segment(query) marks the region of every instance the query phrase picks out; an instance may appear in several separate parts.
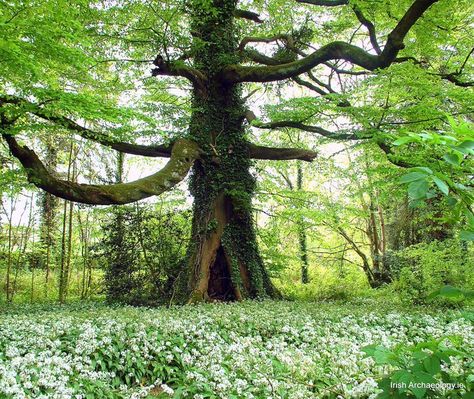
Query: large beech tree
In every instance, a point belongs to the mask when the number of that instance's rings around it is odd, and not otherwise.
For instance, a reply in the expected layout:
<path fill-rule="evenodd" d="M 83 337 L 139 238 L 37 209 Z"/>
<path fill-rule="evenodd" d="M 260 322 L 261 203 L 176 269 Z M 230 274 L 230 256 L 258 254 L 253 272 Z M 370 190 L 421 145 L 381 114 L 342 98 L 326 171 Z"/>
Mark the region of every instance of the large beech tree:
<path fill-rule="evenodd" d="M 409 163 L 397 156 L 386 136 L 380 134 L 383 118 L 372 119 L 366 113 L 364 124 L 353 100 L 344 96 L 345 80 L 370 87 L 370 81 L 394 65 L 407 65 L 455 87 L 468 88 L 471 68 L 463 34 L 458 34 L 457 48 L 442 48 L 442 41 L 454 40 L 449 34 L 460 31 L 470 3 L 441 0 L 416 0 L 379 2 L 339 0 L 308 0 L 240 1 L 235 0 L 105 1 L 32 1 L 3 3 L 0 43 L 0 109 L 2 136 L 11 153 L 21 163 L 31 183 L 56 196 L 72 201 L 96 205 L 125 204 L 160 194 L 171 189 L 191 172 L 189 186 L 194 200 L 192 234 L 182 280 L 181 296 L 191 302 L 213 298 L 236 299 L 278 295 L 271 282 L 258 251 L 250 206 L 256 178 L 250 173 L 254 159 L 313 161 L 316 151 L 300 148 L 283 148 L 259 145 L 251 139 L 249 124 L 256 129 L 298 129 L 336 140 L 368 140 L 375 143 L 399 165 L 405 166 Z M 164 168 L 144 178 L 132 182 L 107 185 L 77 183 L 65 180 L 48 168 L 33 149 L 19 142 L 19 136 L 34 141 L 36 128 L 59 134 L 66 132 L 123 153 L 170 159 Z M 354 122 L 352 130 L 332 130 L 312 123 L 326 107 L 313 106 L 309 116 L 261 122 L 246 102 L 260 85 L 272 82 L 301 87 L 329 104 L 335 119 L 339 111 Z M 442 67 L 419 52 L 420 33 L 411 33 L 419 23 L 428 35 L 435 37 L 437 61 L 450 51 Z M 458 30 L 441 24 L 448 14 L 456 20 Z M 188 93 L 191 101 L 178 103 L 183 93 Z M 372 96 L 378 96 L 375 83 Z"/>

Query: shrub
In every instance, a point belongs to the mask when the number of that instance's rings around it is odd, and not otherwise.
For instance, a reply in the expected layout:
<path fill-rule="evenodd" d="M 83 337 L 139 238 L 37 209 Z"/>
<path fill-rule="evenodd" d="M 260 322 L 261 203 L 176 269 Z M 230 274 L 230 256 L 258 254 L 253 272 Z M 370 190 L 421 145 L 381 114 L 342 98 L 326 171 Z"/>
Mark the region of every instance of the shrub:
<path fill-rule="evenodd" d="M 396 256 L 392 256 L 392 269 L 395 279 L 394 288 L 403 300 L 416 304 L 422 304 L 430 301 L 430 294 L 444 286 L 449 285 L 461 288 L 472 286 L 472 269 L 474 265 L 473 254 L 465 244 L 455 240 L 447 240 L 418 244 L 397 252 Z M 452 304 L 459 300 L 447 298 L 437 298 L 436 301 L 440 304 Z"/>
<path fill-rule="evenodd" d="M 166 303 L 172 300 L 175 282 L 180 272 L 186 252 L 187 238 L 189 234 L 189 212 L 177 210 L 165 213 L 158 210 L 154 211 L 150 208 L 128 207 L 119 207 L 114 210 L 113 218 L 104 226 L 105 238 L 101 248 L 106 270 L 105 278 L 107 298 L 111 302 L 125 303 L 135 305 L 154 305 Z"/>

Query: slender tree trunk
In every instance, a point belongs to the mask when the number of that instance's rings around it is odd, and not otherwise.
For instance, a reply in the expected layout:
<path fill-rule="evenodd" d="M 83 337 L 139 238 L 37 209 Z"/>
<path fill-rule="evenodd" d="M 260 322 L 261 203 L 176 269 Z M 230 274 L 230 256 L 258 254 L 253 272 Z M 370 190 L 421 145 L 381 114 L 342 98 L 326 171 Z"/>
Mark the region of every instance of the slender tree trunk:
<path fill-rule="evenodd" d="M 6 281 L 5 285 L 6 297 L 6 301 L 10 303 L 11 287 L 11 280 L 12 258 L 13 245 L 12 236 L 12 231 L 13 227 L 12 225 L 13 213 L 14 205 L 13 196 L 11 196 L 10 201 L 10 214 L 5 213 L 8 219 L 8 247 L 7 260 Z"/>
<path fill-rule="evenodd" d="M 90 247 L 89 238 L 89 214 L 87 211 L 85 221 L 83 222 L 80 211 L 77 212 L 77 217 L 79 229 L 81 244 L 82 270 L 82 276 L 80 284 L 81 289 L 80 294 L 80 298 L 83 299 L 87 296 L 87 288 L 86 281 L 87 269 L 90 262 L 89 257 L 89 245 Z"/>
<path fill-rule="evenodd" d="M 303 284 L 309 283 L 309 267 L 307 245 L 307 239 L 306 230 L 303 217 L 299 214 L 297 221 L 298 235 L 300 252 L 301 268 L 301 280 Z M 303 172 L 302 168 L 301 161 L 297 161 L 297 190 L 302 192 L 303 186 Z"/>
<path fill-rule="evenodd" d="M 69 206 L 68 220 L 67 249 L 67 254 L 64 273 L 66 277 L 64 297 L 67 298 L 69 291 L 69 284 L 71 280 L 72 276 L 71 258 L 72 252 L 73 227 L 73 222 L 74 203 L 70 201 Z"/>
<path fill-rule="evenodd" d="M 255 182 L 249 170 L 251 162 L 246 144 L 243 123 L 246 110 L 242 98 L 240 85 L 222 83 L 216 73 L 216 59 L 223 64 L 231 64 L 239 62 L 233 16 L 236 0 L 211 0 L 212 5 L 219 11 L 214 13 L 194 3 L 192 30 L 195 40 L 207 42 L 205 46 L 200 46 L 195 57 L 195 66 L 206 73 L 205 87 L 194 88 L 193 110 L 189 132 L 203 151 L 202 157 L 194 164 L 190 184 L 190 190 L 194 198 L 192 232 L 188 253 L 188 272 L 181 291 L 189 302 L 208 300 L 239 300 L 246 297 L 273 297 L 278 295 L 265 269 L 257 247 L 255 228 L 252 216 L 251 205 Z"/>
<path fill-rule="evenodd" d="M 380 266 L 380 251 L 379 236 L 377 226 L 377 222 L 375 212 L 376 212 L 374 204 L 371 197 L 369 205 L 369 229 L 371 245 L 371 249 L 373 268 L 376 275 L 381 273 Z"/>
<path fill-rule="evenodd" d="M 64 201 L 63 210 L 62 228 L 61 247 L 61 261 L 60 265 L 59 288 L 59 302 L 64 303 L 66 299 L 69 273 L 67 264 L 68 260 L 67 248 L 67 244 L 68 206 L 68 201 Z M 71 178 L 72 161 L 74 146 L 74 144 L 71 140 L 69 151 L 68 162 L 67 181 Z"/>
<path fill-rule="evenodd" d="M 25 259 L 26 252 L 30 241 L 30 234 L 32 230 L 34 224 L 33 203 L 34 193 L 29 198 L 28 207 L 25 207 L 25 212 L 28 208 L 28 219 L 27 226 L 22 233 L 21 221 L 23 218 L 23 213 L 18 226 L 18 230 L 20 237 L 18 248 L 18 256 L 16 260 L 15 267 L 15 274 L 11 292 L 10 300 L 13 301 L 15 293 L 17 292 L 17 284 L 19 273 Z"/>
<path fill-rule="evenodd" d="M 55 217 L 58 200 L 55 196 L 46 192 L 41 192 L 40 197 L 41 221 L 41 230 L 40 239 L 45 252 L 44 262 L 45 264 L 45 274 L 44 297 L 48 299 L 49 292 L 50 278 L 52 266 L 51 257 L 54 244 L 54 239 Z M 57 155 L 58 151 L 53 143 L 52 138 L 48 136 L 45 142 L 46 164 L 50 169 L 55 169 L 57 162 Z"/>

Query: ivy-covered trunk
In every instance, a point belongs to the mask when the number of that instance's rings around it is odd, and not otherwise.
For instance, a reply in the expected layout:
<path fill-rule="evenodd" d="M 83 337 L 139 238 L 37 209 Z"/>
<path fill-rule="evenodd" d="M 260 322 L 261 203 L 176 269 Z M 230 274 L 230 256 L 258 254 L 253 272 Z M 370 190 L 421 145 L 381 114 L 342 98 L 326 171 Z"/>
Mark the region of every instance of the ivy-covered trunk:
<path fill-rule="evenodd" d="M 251 202 L 255 181 L 249 171 L 250 161 L 243 123 L 245 111 L 239 84 L 225 85 L 217 72 L 226 65 L 238 62 L 237 44 L 234 32 L 233 16 L 236 0 L 214 0 L 211 5 L 204 6 L 203 1 L 192 1 L 194 8 L 191 12 L 194 18 L 192 31 L 194 36 L 196 68 L 205 72 L 205 85 L 194 89 L 193 111 L 190 129 L 190 138 L 197 142 L 203 153 L 193 168 L 190 187 L 194 200 L 194 209 L 192 233 L 188 256 L 187 296 L 190 302 L 212 299 L 227 300 L 239 300 L 246 297 L 275 296 L 276 292 L 268 276 L 258 251 L 251 209 Z"/>

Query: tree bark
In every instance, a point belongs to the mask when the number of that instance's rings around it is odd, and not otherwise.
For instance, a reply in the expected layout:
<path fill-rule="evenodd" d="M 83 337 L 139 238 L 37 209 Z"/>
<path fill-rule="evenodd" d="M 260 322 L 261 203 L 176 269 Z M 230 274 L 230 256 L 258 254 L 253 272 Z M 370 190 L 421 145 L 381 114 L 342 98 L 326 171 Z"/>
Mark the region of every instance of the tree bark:
<path fill-rule="evenodd" d="M 245 298 L 272 297 L 278 296 L 259 254 L 251 208 L 251 203 L 255 182 L 249 170 L 251 165 L 250 152 L 243 124 L 246 109 L 239 84 L 223 82 L 219 77 L 219 69 L 214 68 L 216 58 L 230 64 L 239 61 L 238 46 L 234 29 L 233 17 L 236 0 L 214 0 L 212 6 L 217 9 L 217 13 L 200 9 L 194 10 L 193 33 L 196 39 L 207 41 L 207 46 L 200 46 L 195 58 L 195 68 L 205 72 L 206 78 L 204 91 L 195 89 L 194 94 L 190 133 L 204 153 L 194 164 L 190 181 L 190 191 L 194 198 L 192 232 L 187 261 L 188 272 L 184 282 L 184 292 L 188 302 L 208 300 L 240 300 Z"/>
<path fill-rule="evenodd" d="M 301 283 L 305 284 L 309 283 L 309 264 L 308 260 L 307 239 L 303 216 L 299 215 L 297 222 L 298 234 L 300 251 L 301 269 Z M 297 190 L 302 192 L 303 186 L 303 170 L 301 165 L 298 161 L 297 168 Z"/>

